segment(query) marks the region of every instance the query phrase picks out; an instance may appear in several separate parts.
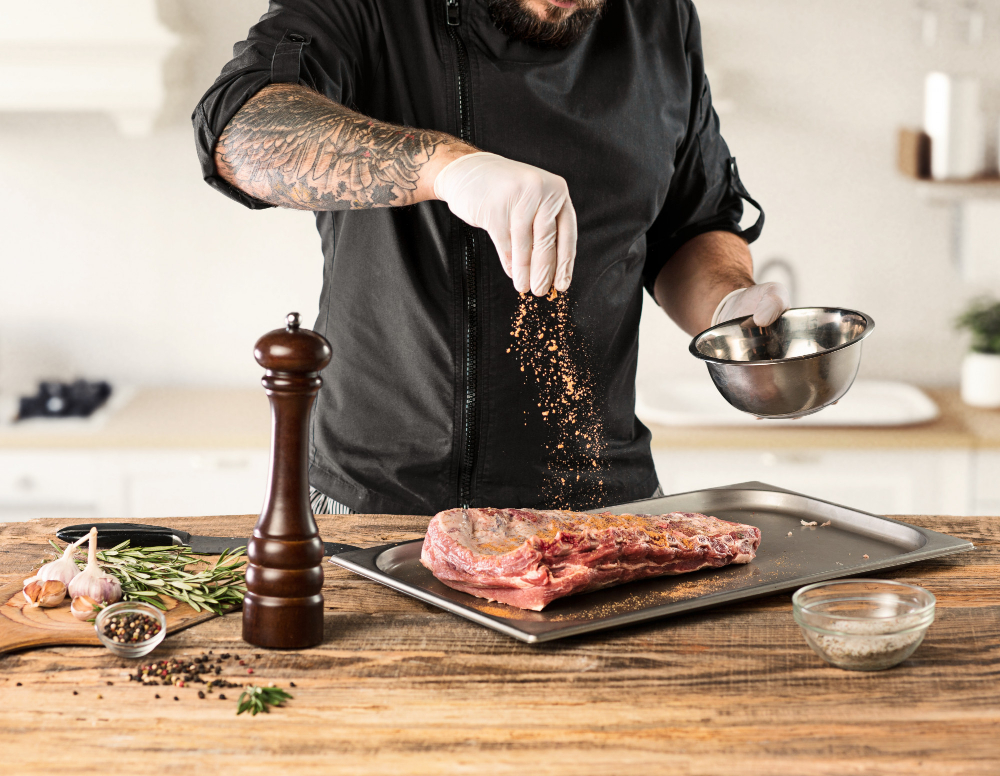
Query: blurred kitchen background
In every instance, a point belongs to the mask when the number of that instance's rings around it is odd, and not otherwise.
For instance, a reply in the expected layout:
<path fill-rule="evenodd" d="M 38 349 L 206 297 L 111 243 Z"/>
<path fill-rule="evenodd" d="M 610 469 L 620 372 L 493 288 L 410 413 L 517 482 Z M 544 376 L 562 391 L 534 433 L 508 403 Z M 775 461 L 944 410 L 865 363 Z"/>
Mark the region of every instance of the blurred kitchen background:
<path fill-rule="evenodd" d="M 40 380 L 106 379 L 115 389 L 110 403 L 90 419 L 0 421 L 0 521 L 43 516 L 155 516 L 258 512 L 266 478 L 268 417 L 252 343 L 294 309 L 314 321 L 321 279 L 320 245 L 311 214 L 275 209 L 251 213 L 203 184 L 193 148 L 189 112 L 266 5 L 262 0 L 0 0 L 0 391 L 8 404 L 36 391 Z M 664 490 L 672 492 L 757 479 L 878 513 L 1000 513 L 1000 412 L 963 405 L 957 388 L 969 340 L 953 323 L 972 298 L 1000 293 L 1000 184 L 996 177 L 1000 112 L 1000 0 L 754 0 L 700 0 L 706 58 L 723 130 L 747 186 L 767 210 L 767 227 L 753 249 L 759 271 L 794 286 L 794 305 L 831 305 L 863 310 L 876 320 L 875 334 L 865 342 L 856 404 L 824 423 L 822 414 L 791 428 L 728 416 L 702 364 L 687 354 L 688 340 L 647 297 L 642 326 L 638 390 L 654 426 L 656 458 Z M 976 79 L 982 143 L 977 183 L 921 181 L 900 172 L 900 129 L 924 126 L 925 79 L 932 71 Z"/>

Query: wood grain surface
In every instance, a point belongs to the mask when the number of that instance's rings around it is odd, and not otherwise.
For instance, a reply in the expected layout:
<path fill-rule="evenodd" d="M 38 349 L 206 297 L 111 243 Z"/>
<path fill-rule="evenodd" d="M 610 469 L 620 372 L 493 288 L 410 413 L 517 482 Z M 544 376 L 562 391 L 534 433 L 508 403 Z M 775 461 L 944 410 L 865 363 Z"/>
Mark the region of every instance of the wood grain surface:
<path fill-rule="evenodd" d="M 20 650 L 45 646 L 101 645 L 93 623 L 78 620 L 71 614 L 69 597 L 58 607 L 47 608 L 27 606 L 22 593 L 22 579 L 0 587 L 0 654 Z M 176 632 L 216 616 L 211 612 L 197 612 L 191 607 L 172 598 L 163 598 L 168 633 Z"/>
<path fill-rule="evenodd" d="M 244 774 L 747 774 L 1000 774 L 1000 518 L 902 517 L 906 521 L 973 540 L 976 551 L 898 569 L 883 576 L 924 585 L 938 596 L 938 618 L 915 655 L 894 669 L 869 674 L 830 668 L 809 650 L 791 617 L 790 596 L 781 595 L 636 627 L 535 646 L 517 642 L 330 566 L 326 567 L 324 644 L 298 653 L 263 650 L 241 643 L 239 612 L 169 636 L 150 658 L 239 653 L 245 667 L 230 660 L 221 676 L 294 687 L 288 706 L 255 717 L 235 716 L 237 689 L 199 699 L 196 688 L 147 687 L 127 681 L 134 664 L 95 647 L 54 647 L 0 656 L 0 734 L 7 743 L 2 773 L 196 773 L 216 771 Z M 366 546 L 421 537 L 427 518 L 362 515 L 318 518 L 324 539 Z M 44 520 L 0 526 L 0 575 L 24 575 L 46 553 L 45 539 L 66 521 Z M 235 535 L 250 532 L 253 516 L 151 521 L 205 534 Z"/>

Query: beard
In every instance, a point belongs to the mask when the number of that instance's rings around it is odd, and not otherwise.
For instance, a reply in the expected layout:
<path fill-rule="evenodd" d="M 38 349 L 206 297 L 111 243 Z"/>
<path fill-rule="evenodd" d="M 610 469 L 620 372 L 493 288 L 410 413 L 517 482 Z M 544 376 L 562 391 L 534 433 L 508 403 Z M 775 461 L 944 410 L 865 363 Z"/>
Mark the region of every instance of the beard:
<path fill-rule="evenodd" d="M 488 8 L 491 19 L 499 31 L 511 38 L 521 40 L 540 47 L 562 49 L 578 41 L 587 31 L 603 10 L 606 0 L 579 0 L 576 8 L 569 9 L 552 6 L 547 9 L 545 17 L 541 18 L 525 5 L 525 0 L 489 0 Z"/>

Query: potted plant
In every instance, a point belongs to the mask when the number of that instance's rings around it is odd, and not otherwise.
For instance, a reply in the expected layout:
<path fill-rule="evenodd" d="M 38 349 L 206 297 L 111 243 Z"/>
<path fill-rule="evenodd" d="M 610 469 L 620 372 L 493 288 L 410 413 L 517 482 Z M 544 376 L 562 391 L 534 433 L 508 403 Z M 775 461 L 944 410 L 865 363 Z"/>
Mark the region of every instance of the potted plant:
<path fill-rule="evenodd" d="M 963 401 L 972 406 L 990 408 L 1000 408 L 1000 303 L 987 298 L 982 298 L 972 302 L 968 308 L 957 320 L 957 326 L 961 329 L 968 329 L 972 334 L 971 352 L 966 355 L 962 365 L 961 394 Z"/>

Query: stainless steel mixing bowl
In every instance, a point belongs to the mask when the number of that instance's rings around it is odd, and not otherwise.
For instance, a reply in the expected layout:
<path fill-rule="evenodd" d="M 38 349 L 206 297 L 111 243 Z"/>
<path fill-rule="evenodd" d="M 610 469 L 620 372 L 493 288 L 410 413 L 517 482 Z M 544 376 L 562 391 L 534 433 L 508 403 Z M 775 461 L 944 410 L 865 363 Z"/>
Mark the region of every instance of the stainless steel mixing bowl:
<path fill-rule="evenodd" d="M 716 386 L 729 403 L 738 409 L 761 418 L 794 418 L 814 413 L 839 400 L 852 385 L 860 364 L 862 340 L 871 333 L 875 324 L 870 317 L 857 311 L 837 308 L 814 307 L 789 309 L 770 327 L 754 327 L 752 316 L 722 323 L 702 332 L 692 340 L 689 350 L 696 357 L 704 361 Z"/>

